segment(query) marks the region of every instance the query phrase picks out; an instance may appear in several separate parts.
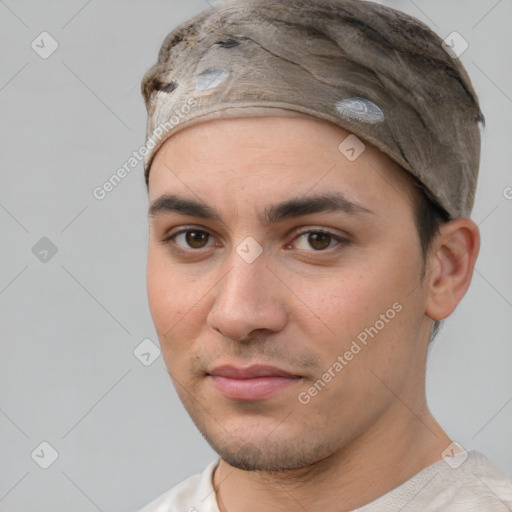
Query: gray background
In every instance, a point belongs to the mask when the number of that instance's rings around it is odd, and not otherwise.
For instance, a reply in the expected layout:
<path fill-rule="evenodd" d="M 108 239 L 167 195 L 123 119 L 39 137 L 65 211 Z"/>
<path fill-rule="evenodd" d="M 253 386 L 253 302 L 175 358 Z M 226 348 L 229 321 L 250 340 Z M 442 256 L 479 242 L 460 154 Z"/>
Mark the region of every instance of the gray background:
<path fill-rule="evenodd" d="M 72 0 L 34 1 L 0 0 L 0 46 L 1 169 L 0 216 L 2 231 L 2 263 L 0 267 L 1 347 L 0 366 L 0 511 L 127 511 L 137 509 L 188 475 L 200 470 L 215 456 L 189 420 L 173 390 L 161 356 L 147 367 L 132 352 L 146 338 L 158 343 L 147 304 L 144 273 L 147 248 L 147 198 L 140 164 L 103 200 L 94 199 L 92 190 L 101 185 L 144 143 L 145 111 L 138 87 L 143 74 L 154 61 L 163 38 L 176 25 L 208 6 L 205 0 L 169 1 Z M 428 396 L 431 409 L 450 435 L 466 448 L 480 450 L 511 479 L 512 475 L 512 342 L 511 216 L 512 212 L 510 159 L 512 100 L 511 45 L 512 0 L 434 1 L 391 0 L 382 2 L 418 17 L 443 37 L 457 30 L 470 44 L 461 58 L 472 78 L 487 119 L 480 180 L 473 217 L 481 228 L 482 247 L 470 290 L 432 346 L 428 367 Z M 60 47 L 45 60 L 30 47 L 43 30 L 49 32 Z M 36 257 L 34 246 L 45 236 L 58 248 L 56 254 Z M 51 452 L 38 446 L 45 440 L 59 453 L 56 461 L 46 470 L 36 463 L 48 462 Z"/>

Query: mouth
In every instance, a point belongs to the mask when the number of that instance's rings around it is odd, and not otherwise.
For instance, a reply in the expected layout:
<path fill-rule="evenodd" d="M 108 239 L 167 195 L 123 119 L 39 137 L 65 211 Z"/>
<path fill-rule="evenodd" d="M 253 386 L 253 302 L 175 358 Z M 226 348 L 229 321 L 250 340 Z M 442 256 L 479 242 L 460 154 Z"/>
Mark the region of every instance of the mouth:
<path fill-rule="evenodd" d="M 232 400 L 239 401 L 259 401 L 264 400 L 273 396 L 296 384 L 302 380 L 302 376 L 293 374 L 279 368 L 270 366 L 256 365 L 245 367 L 238 367 L 227 365 L 214 368 L 207 373 L 207 377 L 211 382 L 215 389 L 225 397 Z"/>

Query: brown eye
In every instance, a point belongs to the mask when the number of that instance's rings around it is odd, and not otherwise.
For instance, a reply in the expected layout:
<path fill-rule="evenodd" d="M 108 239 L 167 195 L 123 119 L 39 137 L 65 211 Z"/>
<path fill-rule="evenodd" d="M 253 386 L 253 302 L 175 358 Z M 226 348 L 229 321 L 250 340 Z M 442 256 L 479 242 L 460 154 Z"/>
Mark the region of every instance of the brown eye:
<path fill-rule="evenodd" d="M 204 247 L 208 241 L 209 234 L 203 231 L 198 231 L 190 230 L 185 232 L 185 240 L 189 247 L 195 249 L 199 249 Z"/>
<path fill-rule="evenodd" d="M 308 237 L 308 244 L 316 250 L 322 250 L 328 248 L 331 242 L 332 236 L 325 233 L 319 232 L 311 232 Z"/>
<path fill-rule="evenodd" d="M 211 254 L 207 251 L 203 251 L 203 249 L 212 249 L 219 246 L 216 242 L 215 237 L 205 230 L 199 229 L 190 228 L 182 229 L 176 232 L 171 232 L 165 235 L 161 240 L 162 244 L 169 247 L 170 249 L 181 256 L 191 256 L 195 253 L 198 255 Z"/>
<path fill-rule="evenodd" d="M 348 244 L 348 240 L 336 234 L 321 230 L 317 230 L 309 229 L 298 234 L 292 245 L 296 248 L 302 251 L 317 252 L 325 251 L 326 249 L 330 249 L 337 245 L 340 248 Z"/>

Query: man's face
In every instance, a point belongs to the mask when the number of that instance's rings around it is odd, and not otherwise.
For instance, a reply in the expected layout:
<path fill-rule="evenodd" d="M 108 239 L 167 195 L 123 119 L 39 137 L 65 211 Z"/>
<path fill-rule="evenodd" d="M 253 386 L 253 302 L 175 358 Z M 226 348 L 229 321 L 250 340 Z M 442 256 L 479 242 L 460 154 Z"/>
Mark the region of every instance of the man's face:
<path fill-rule="evenodd" d="M 426 290 L 420 281 L 423 262 L 413 214 L 411 180 L 383 154 L 367 144 L 363 153 L 351 162 L 338 147 L 350 133 L 320 120 L 277 118 L 222 119 L 194 125 L 170 137 L 160 149 L 152 165 L 149 182 L 150 205 L 167 194 L 200 205 L 202 213 L 194 205 L 162 200 L 151 218 L 147 276 L 149 304 L 165 362 L 181 400 L 202 434 L 226 462 L 244 469 L 275 470 L 302 467 L 321 460 L 343 449 L 358 437 L 372 435 L 399 422 L 400 415 L 422 405 L 425 357 L 430 320 L 425 317 Z M 326 196 L 340 196 L 333 208 L 326 208 Z"/>

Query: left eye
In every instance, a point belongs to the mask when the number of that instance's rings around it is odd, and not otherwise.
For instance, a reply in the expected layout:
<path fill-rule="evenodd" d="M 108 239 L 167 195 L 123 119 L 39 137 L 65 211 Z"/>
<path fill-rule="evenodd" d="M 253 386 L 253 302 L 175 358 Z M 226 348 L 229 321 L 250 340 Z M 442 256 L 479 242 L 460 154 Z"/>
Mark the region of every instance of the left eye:
<path fill-rule="evenodd" d="M 309 250 L 308 247 L 304 247 L 304 245 L 308 245 L 316 251 L 321 251 L 329 248 L 336 244 L 331 245 L 332 242 L 340 243 L 343 242 L 343 239 L 331 233 L 322 231 L 308 231 L 300 234 L 294 241 L 303 242 L 303 247 L 298 247 L 299 249 L 304 250 Z"/>

